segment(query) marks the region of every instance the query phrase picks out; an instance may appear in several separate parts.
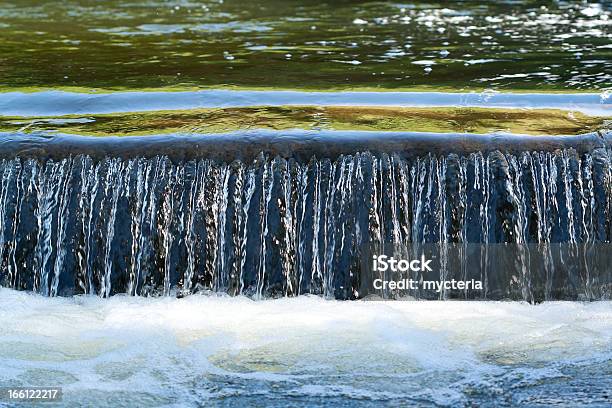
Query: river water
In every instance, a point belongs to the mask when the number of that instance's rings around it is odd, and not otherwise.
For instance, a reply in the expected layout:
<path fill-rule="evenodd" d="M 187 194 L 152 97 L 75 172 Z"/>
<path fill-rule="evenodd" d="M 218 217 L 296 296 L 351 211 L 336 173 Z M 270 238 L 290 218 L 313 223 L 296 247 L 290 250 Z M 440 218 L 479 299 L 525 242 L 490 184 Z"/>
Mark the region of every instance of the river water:
<path fill-rule="evenodd" d="M 43 89 L 69 88 L 122 90 L 152 88 L 245 87 L 251 88 L 328 90 L 376 88 L 383 89 L 422 89 L 430 91 L 502 90 L 595 91 L 609 90 L 611 85 L 610 4 L 561 1 L 542 4 L 524 1 L 377 2 L 270 0 L 247 2 L 239 0 L 212 1 L 162 0 L 93 2 L 85 0 L 52 1 L 4 1 L 0 14 L 2 88 Z"/>
<path fill-rule="evenodd" d="M 49 298 L 5 289 L 0 290 L 0 321 L 3 331 L 0 341 L 0 386 L 63 386 L 65 405 L 84 407 L 94 405 L 134 407 L 155 406 L 373 406 L 538 406 L 607 407 L 610 401 L 612 349 L 612 309 L 609 302 L 582 303 L 550 302 L 535 306 L 516 302 L 353 302 L 331 301 L 309 296 L 256 302 L 243 297 L 193 296 L 182 299 L 115 296 L 109 300 L 96 297 Z"/>
<path fill-rule="evenodd" d="M 609 264 L 612 232 L 611 98 L 612 83 L 611 8 L 606 2 L 371 2 L 288 0 L 49 1 L 7 0 L 0 7 L 0 369 L 0 387 L 63 386 L 63 400 L 48 406 L 188 407 L 211 406 L 484 406 L 569 406 L 610 407 L 612 395 L 612 269 Z M 471 277 L 465 267 L 458 276 L 441 269 L 435 279 L 476 277 L 485 283 L 482 292 L 405 293 L 390 297 L 431 301 L 381 301 L 363 291 L 362 244 L 515 246 L 518 272 L 488 270 Z M 539 250 L 545 267 L 532 267 Z M 485 264 L 496 258 L 486 249 Z M 0 406 L 18 406 L 4 399 Z"/>

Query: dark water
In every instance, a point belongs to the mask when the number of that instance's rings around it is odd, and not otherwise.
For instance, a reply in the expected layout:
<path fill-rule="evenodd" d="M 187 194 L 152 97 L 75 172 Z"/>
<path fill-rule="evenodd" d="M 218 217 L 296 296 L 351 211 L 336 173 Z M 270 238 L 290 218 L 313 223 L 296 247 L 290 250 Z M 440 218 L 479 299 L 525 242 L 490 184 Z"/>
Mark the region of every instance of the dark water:
<path fill-rule="evenodd" d="M 329 90 L 359 88 L 450 90 L 457 91 L 490 88 L 504 90 L 602 90 L 611 88 L 610 3 L 505 1 L 487 2 L 460 1 L 438 2 L 294 1 L 269 0 L 252 2 L 236 0 L 216 1 L 111 1 L 99 2 L 86 0 L 52 1 L 9 0 L 2 3 L 0 11 L 0 87 L 4 89 L 26 88 L 49 89 L 71 87 L 90 89 L 192 88 L 230 86 Z"/>
<path fill-rule="evenodd" d="M 359 297 L 362 245 L 372 243 L 609 243 L 611 239 L 612 182 L 609 141 L 601 135 L 550 138 L 532 137 L 507 137 L 497 141 L 489 136 L 465 136 L 448 152 L 448 138 L 443 135 L 332 133 L 296 133 L 261 133 L 180 139 L 134 138 L 118 146 L 113 140 L 68 137 L 46 140 L 43 135 L 6 143 L 7 157 L 1 162 L 2 284 L 52 295 L 95 293 L 104 296 L 120 293 L 148 295 L 207 290 L 259 297 L 280 297 L 310 293 L 343 299 Z M 611 272 L 605 268 L 591 275 L 576 273 L 574 288 L 564 288 L 561 275 L 548 277 L 542 299 L 608 298 Z M 477 298 L 516 298 L 532 301 L 536 271 L 520 280 L 485 278 L 491 284 Z"/>

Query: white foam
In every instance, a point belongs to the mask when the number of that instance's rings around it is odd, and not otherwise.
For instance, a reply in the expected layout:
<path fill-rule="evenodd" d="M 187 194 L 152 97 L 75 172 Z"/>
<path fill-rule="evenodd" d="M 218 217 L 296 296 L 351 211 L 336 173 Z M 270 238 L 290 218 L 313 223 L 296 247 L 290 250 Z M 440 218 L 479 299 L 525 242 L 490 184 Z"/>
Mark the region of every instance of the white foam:
<path fill-rule="evenodd" d="M 144 399 L 154 396 L 168 402 L 193 398 L 193 384 L 214 382 L 216 378 L 231 378 L 230 383 L 269 384 L 286 388 L 285 392 L 309 396 L 347 393 L 372 399 L 385 399 L 392 395 L 428 395 L 433 402 L 440 398 L 447 403 L 462 402 L 461 384 L 485 384 L 500 376 L 519 384 L 563 376 L 552 369 L 524 369 L 525 365 L 540 365 L 552 362 L 573 361 L 610 355 L 612 347 L 612 302 L 579 303 L 555 302 L 534 306 L 522 303 L 496 302 L 399 302 L 328 301 L 312 296 L 264 301 L 214 296 L 193 296 L 182 299 L 116 296 L 106 300 L 95 297 L 49 298 L 0 288 L 0 384 L 16 380 L 29 385 L 63 385 L 68 398 L 84 398 L 83 390 L 97 390 L 116 395 L 122 392 L 134 393 Z M 197 398 L 213 398 L 225 393 L 242 393 L 224 381 L 225 386 L 202 389 Z M 429 389 L 434 378 L 437 384 L 435 392 Z M 509 374 L 508 366 L 521 366 Z"/>

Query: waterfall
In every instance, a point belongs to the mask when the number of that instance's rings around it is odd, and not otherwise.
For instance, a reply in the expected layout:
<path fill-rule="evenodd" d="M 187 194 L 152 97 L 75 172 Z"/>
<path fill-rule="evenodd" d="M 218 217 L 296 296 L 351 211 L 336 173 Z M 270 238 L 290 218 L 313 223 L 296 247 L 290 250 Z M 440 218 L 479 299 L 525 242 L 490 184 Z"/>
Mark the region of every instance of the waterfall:
<path fill-rule="evenodd" d="M 582 153 L 572 148 L 543 151 L 504 152 L 498 151 L 440 155 L 432 153 L 413 156 L 367 151 L 327 158 L 299 158 L 261 153 L 251 159 L 190 158 L 174 159 L 161 155 L 149 157 L 96 157 L 79 153 L 59 159 L 48 157 L 13 157 L 0 161 L 0 275 L 2 285 L 49 295 L 96 294 L 104 297 L 119 293 L 135 295 L 183 295 L 200 291 L 213 291 L 258 298 L 313 294 L 342 299 L 359 298 L 362 245 L 374 243 L 491 244 L 495 243 L 538 244 L 545 252 L 558 243 L 593 246 L 612 242 L 612 176 L 609 150 L 601 146 Z M 526 267 L 532 255 L 526 245 L 518 255 L 523 266 L 520 276 L 504 281 L 489 271 L 478 277 L 488 288 L 480 298 L 552 299 L 582 297 L 592 299 L 610 296 L 610 271 L 587 270 L 568 277 L 554 271 L 549 261 L 542 276 Z M 442 267 L 439 279 L 447 278 L 447 267 Z M 486 264 L 487 250 L 479 254 Z M 439 298 L 453 297 L 443 292 Z M 464 268 L 460 276 L 470 275 Z"/>

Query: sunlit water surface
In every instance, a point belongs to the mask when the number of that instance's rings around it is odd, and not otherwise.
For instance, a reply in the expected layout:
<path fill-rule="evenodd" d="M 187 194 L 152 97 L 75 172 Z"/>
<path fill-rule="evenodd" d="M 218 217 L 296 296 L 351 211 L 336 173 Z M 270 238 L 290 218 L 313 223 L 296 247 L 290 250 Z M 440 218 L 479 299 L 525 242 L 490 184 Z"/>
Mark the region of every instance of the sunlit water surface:
<path fill-rule="evenodd" d="M 0 290 L 0 386 L 63 386 L 65 403 L 74 406 L 232 406 L 250 405 L 283 406 L 293 403 L 299 406 L 466 406 L 474 403 L 483 406 L 609 406 L 612 386 L 612 303 L 551 302 L 535 306 L 522 303 L 488 302 L 340 302 L 308 297 L 262 301 L 212 296 L 193 296 L 181 299 L 114 296 L 111 300 L 94 297 L 50 298 L 4 289 Z"/>
<path fill-rule="evenodd" d="M 132 89 L 174 87 L 249 87 L 317 89 L 323 90 L 361 88 L 449 90 L 459 91 L 478 89 L 567 91 L 572 90 L 609 90 L 612 85 L 611 10 L 609 2 L 556 1 L 552 2 L 510 1 L 478 2 L 469 1 L 397 2 L 262 0 L 253 2 L 238 0 L 187 1 L 183 0 L 114 1 L 96 2 L 84 0 L 53 1 L 7 0 L 0 9 L 0 89 L 77 87 L 88 89 Z"/>

